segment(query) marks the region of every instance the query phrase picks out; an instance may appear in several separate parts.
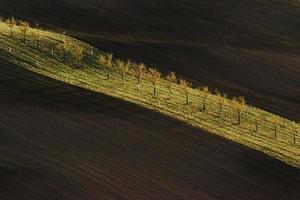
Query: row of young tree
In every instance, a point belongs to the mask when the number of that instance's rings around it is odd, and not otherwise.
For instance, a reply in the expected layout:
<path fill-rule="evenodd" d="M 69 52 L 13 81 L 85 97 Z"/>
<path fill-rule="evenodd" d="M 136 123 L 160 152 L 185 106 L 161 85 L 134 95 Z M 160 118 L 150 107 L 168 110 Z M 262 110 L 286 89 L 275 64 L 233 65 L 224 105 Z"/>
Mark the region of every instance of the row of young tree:
<path fill-rule="evenodd" d="M 35 28 L 31 28 L 29 23 L 25 21 L 18 21 L 13 18 L 13 17 L 9 19 L 4 20 L 1 16 L 0 18 L 0 22 L 5 22 L 7 26 L 8 26 L 10 30 L 9 35 L 10 38 L 13 38 L 15 29 L 18 28 L 18 29 L 22 35 L 22 42 L 25 43 L 30 35 L 36 44 L 36 47 L 39 51 L 42 40 L 42 32 L 41 34 L 42 29 L 39 26 L 39 24 L 36 24 Z M 54 52 L 55 48 L 62 50 L 63 54 L 63 60 L 65 63 L 68 54 L 71 54 L 72 58 L 73 56 L 77 62 L 78 66 L 79 66 L 83 58 L 84 52 L 85 49 L 79 45 L 78 44 L 66 39 L 63 43 L 60 43 L 55 47 L 55 45 L 50 45 L 50 51 L 53 56 Z"/>
<path fill-rule="evenodd" d="M 162 77 L 162 74 L 155 68 L 147 68 L 144 63 L 137 64 L 129 60 L 125 61 L 113 58 L 113 54 L 109 53 L 101 53 L 95 58 L 100 67 L 104 67 L 106 71 L 107 80 L 110 80 L 112 72 L 118 72 L 123 86 L 125 85 L 126 76 L 129 75 L 134 76 L 136 80 L 136 92 L 139 93 L 141 89 L 142 80 L 146 79 L 150 81 L 153 87 L 153 94 L 158 95 L 157 87 L 163 79 L 170 96 L 172 97 L 174 85 L 179 84 L 181 89 L 180 90 L 184 97 L 184 101 L 186 105 L 190 105 L 190 91 L 192 87 L 192 84 L 186 80 L 177 78 L 174 72 L 169 73 L 166 77 Z M 75 60 L 77 68 L 83 67 L 83 60 L 87 50 L 77 42 L 73 41 L 64 36 L 64 40 L 55 45 L 51 45 L 50 50 L 51 54 L 54 54 L 54 49 L 57 49 L 61 55 L 62 62 L 66 64 L 70 60 Z M 225 108 L 226 102 L 230 102 L 231 108 L 235 114 L 236 125 L 241 125 L 242 116 L 246 107 L 246 101 L 244 97 L 236 97 L 229 99 L 226 94 L 222 94 L 216 90 L 214 95 L 216 95 L 216 101 L 218 108 L 217 117 L 221 119 Z M 14 38 L 14 30 L 17 26 L 22 36 L 22 40 L 25 44 L 26 42 L 30 28 L 31 30 L 29 23 L 24 21 L 17 22 L 14 18 L 4 20 L 0 17 L 0 22 L 4 21 L 10 30 L 9 37 Z M 206 111 L 208 103 L 209 97 L 212 93 L 207 86 L 198 88 L 201 90 L 200 96 L 201 98 L 201 102 L 199 106 L 199 111 Z M 32 29 L 31 36 L 36 45 L 36 49 L 40 50 L 42 39 L 41 30 L 37 24 L 35 28 Z M 270 118 L 274 133 L 274 139 L 277 139 L 278 135 L 278 130 L 282 125 L 282 121 L 280 117 L 274 116 Z M 261 115 L 258 111 L 253 111 L 251 114 L 255 122 L 255 132 L 259 132 L 259 127 L 265 119 Z M 292 126 L 293 138 L 293 144 L 296 144 L 297 133 L 299 132 L 299 124 L 294 122 Z M 94 54 L 93 49 L 88 54 Z M 70 57 L 73 59 L 68 59 Z"/>

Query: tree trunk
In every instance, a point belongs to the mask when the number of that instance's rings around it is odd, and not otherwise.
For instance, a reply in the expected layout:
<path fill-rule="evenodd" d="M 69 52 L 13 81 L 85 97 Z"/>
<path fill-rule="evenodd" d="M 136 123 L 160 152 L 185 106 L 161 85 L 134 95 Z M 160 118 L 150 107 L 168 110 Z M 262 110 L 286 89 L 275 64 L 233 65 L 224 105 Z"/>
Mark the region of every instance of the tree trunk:
<path fill-rule="evenodd" d="M 258 121 L 254 122 L 256 123 L 256 130 L 254 131 L 258 132 L 259 128 L 259 126 Z"/>
<path fill-rule="evenodd" d="M 67 62 L 66 61 L 66 51 L 64 49 L 63 54 L 63 63 Z"/>
<path fill-rule="evenodd" d="M 140 89 L 140 77 L 138 77 L 137 88 L 138 93 Z"/>
<path fill-rule="evenodd" d="M 203 98 L 202 105 L 202 109 L 203 111 L 206 110 L 206 102 L 205 98 Z"/>
<path fill-rule="evenodd" d="M 141 91 L 140 90 L 140 83 L 138 83 L 137 86 L 137 92 Z"/>
<path fill-rule="evenodd" d="M 156 85 L 157 84 L 153 83 L 153 91 L 155 95 L 156 93 Z"/>
<path fill-rule="evenodd" d="M 220 105 L 219 110 L 219 112 L 218 117 L 221 118 L 222 112 L 222 105 Z"/>
<path fill-rule="evenodd" d="M 109 81 L 110 77 L 110 72 L 108 72 L 107 74 L 107 78 Z"/>
<path fill-rule="evenodd" d="M 188 93 L 186 91 L 186 105 L 188 105 L 189 104 Z"/>
<path fill-rule="evenodd" d="M 237 113 L 237 124 L 240 125 L 241 118 L 241 114 L 239 110 Z"/>
<path fill-rule="evenodd" d="M 122 84 L 124 87 L 124 72 L 121 73 Z"/>

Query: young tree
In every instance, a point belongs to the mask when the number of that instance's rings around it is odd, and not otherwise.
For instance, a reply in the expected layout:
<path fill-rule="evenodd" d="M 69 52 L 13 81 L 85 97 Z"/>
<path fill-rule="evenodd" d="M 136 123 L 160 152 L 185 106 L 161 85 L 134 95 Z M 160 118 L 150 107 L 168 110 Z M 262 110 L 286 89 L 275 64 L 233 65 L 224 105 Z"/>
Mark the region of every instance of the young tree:
<path fill-rule="evenodd" d="M 153 88 L 153 94 L 156 94 L 156 86 L 158 82 L 159 82 L 161 77 L 161 73 L 156 69 L 151 68 L 149 69 L 150 75 L 150 81 L 152 82 Z"/>
<path fill-rule="evenodd" d="M 180 80 L 180 84 L 183 90 L 182 90 L 185 95 L 186 105 L 190 104 L 189 103 L 189 89 L 192 85 L 193 84 L 188 82 L 188 81 L 181 79 Z"/>
<path fill-rule="evenodd" d="M 23 35 L 23 42 L 26 43 L 26 39 L 27 33 L 30 27 L 28 22 L 22 21 L 20 23 L 20 28 L 19 28 L 21 32 Z"/>
<path fill-rule="evenodd" d="M 98 58 L 98 63 L 106 68 L 107 72 L 107 79 L 110 79 L 110 75 L 113 67 L 113 54 L 107 53 L 103 53 L 105 54 L 100 54 Z"/>
<path fill-rule="evenodd" d="M 271 123 L 273 127 L 274 133 L 274 137 L 277 141 L 277 134 L 280 122 L 280 118 L 279 117 L 274 115 L 274 116 L 271 117 Z"/>
<path fill-rule="evenodd" d="M 35 57 L 35 61 L 37 62 L 35 64 L 38 68 L 39 64 L 40 56 L 37 54 Z"/>
<path fill-rule="evenodd" d="M 55 42 L 49 42 L 47 46 L 48 46 L 48 48 L 50 51 L 51 56 L 54 56 L 55 52 L 56 51 L 54 51 L 56 47 L 58 44 Z M 76 58 L 75 55 L 75 51 L 74 50 L 75 46 L 76 45 L 72 46 L 72 48 L 71 52 L 74 57 L 75 58 Z"/>
<path fill-rule="evenodd" d="M 137 79 L 137 83 L 136 88 L 137 86 L 137 91 L 139 91 L 141 86 L 141 81 L 146 71 L 146 68 L 145 64 L 142 63 L 138 65 L 135 67 L 135 75 Z"/>
<path fill-rule="evenodd" d="M 209 89 L 208 86 L 204 86 L 199 89 L 203 92 L 201 93 L 202 99 L 202 111 L 205 111 L 206 109 L 206 104 L 209 93 Z"/>
<path fill-rule="evenodd" d="M 227 96 L 226 94 L 222 95 L 220 92 L 216 91 L 217 97 L 217 102 L 219 107 L 218 118 L 221 118 L 222 116 L 222 111 L 226 101 Z"/>
<path fill-rule="evenodd" d="M 73 52 L 73 55 L 75 58 L 77 62 L 77 66 L 80 66 L 84 55 L 84 47 L 81 46 L 77 44 L 74 44 L 72 54 Z"/>
<path fill-rule="evenodd" d="M 237 123 L 239 126 L 241 121 L 241 116 L 246 104 L 245 98 L 243 97 L 236 97 L 232 99 L 234 100 L 233 101 L 232 104 L 233 108 L 236 113 L 236 117 Z"/>
<path fill-rule="evenodd" d="M 261 122 L 262 118 L 261 114 L 256 110 L 253 109 L 252 112 L 253 117 L 255 121 L 255 132 L 258 132 L 259 130 L 259 123 Z"/>
<path fill-rule="evenodd" d="M 65 64 L 66 60 L 68 54 L 71 50 L 71 42 L 69 40 L 65 39 L 64 39 L 62 43 L 60 43 L 57 45 L 57 49 L 61 50 L 63 53 L 62 60 Z"/>
<path fill-rule="evenodd" d="M 12 39 L 13 35 L 13 29 L 16 25 L 16 21 L 13 16 L 11 19 L 7 19 L 5 22 L 10 29 L 10 36 Z"/>
<path fill-rule="evenodd" d="M 175 84 L 177 80 L 176 76 L 174 72 L 170 72 L 172 73 L 168 74 L 166 78 L 167 82 L 167 86 L 169 90 L 169 93 L 172 94 L 172 88 L 173 84 Z"/>
<path fill-rule="evenodd" d="M 39 49 L 41 38 L 40 30 L 38 29 L 34 30 L 32 33 L 32 37 L 36 42 L 36 46 L 38 50 L 39 50 Z"/>
<path fill-rule="evenodd" d="M 128 72 L 129 71 L 129 67 L 131 64 L 130 60 L 129 59 L 126 63 L 121 60 L 117 60 L 116 63 L 116 65 L 119 70 L 121 76 L 122 84 L 124 87 L 124 82 L 125 76 Z"/>
<path fill-rule="evenodd" d="M 300 131 L 299 124 L 298 124 L 295 122 L 294 121 L 292 125 L 293 138 L 293 142 L 294 146 L 296 143 L 296 139 L 297 135 Z"/>

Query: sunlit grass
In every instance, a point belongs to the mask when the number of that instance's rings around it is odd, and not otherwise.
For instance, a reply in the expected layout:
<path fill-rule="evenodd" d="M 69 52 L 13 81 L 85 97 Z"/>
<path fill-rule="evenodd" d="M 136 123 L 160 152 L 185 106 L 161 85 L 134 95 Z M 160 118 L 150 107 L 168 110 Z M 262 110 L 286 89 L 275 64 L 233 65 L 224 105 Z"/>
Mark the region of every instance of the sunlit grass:
<path fill-rule="evenodd" d="M 121 75 L 118 70 L 114 69 L 111 74 L 111 78 L 107 81 L 107 71 L 104 67 L 97 64 L 97 57 L 101 51 L 85 43 L 61 34 L 45 31 L 41 31 L 41 44 L 38 50 L 36 44 L 31 35 L 34 29 L 29 29 L 27 42 L 23 43 L 23 38 L 17 26 L 14 29 L 14 37 L 10 37 L 10 30 L 5 23 L 0 23 L 0 57 L 18 66 L 29 70 L 67 83 L 122 99 L 162 113 L 208 131 L 208 132 L 219 135 L 258 150 L 262 151 L 287 163 L 300 167 L 300 138 L 298 134 L 296 140 L 299 143 L 293 144 L 293 132 L 292 127 L 295 126 L 299 129 L 299 124 L 296 124 L 284 118 L 280 118 L 280 124 L 278 130 L 278 136 L 276 140 L 274 138 L 274 132 L 271 120 L 273 114 L 251 106 L 247 105 L 243 112 L 240 125 L 237 125 L 235 119 L 236 114 L 232 108 L 232 100 L 226 99 L 221 117 L 218 117 L 219 108 L 218 103 L 217 96 L 213 94 L 209 94 L 207 102 L 207 110 L 201 111 L 201 97 L 203 93 L 199 89 L 193 88 L 189 88 L 189 104 L 185 105 L 185 98 L 181 86 L 177 84 L 173 86 L 173 92 L 171 95 L 166 85 L 166 80 L 163 79 L 158 83 L 156 96 L 153 93 L 153 86 L 149 80 L 148 75 L 143 78 L 140 91 L 137 93 L 136 84 L 136 80 L 131 70 L 125 77 L 125 84 L 123 85 L 121 79 Z M 76 62 L 69 56 L 66 62 L 62 62 L 62 52 L 55 47 L 66 38 L 70 39 L 74 44 L 75 42 L 86 49 L 82 66 L 76 66 Z M 255 123 L 257 116 L 253 113 L 257 113 L 261 119 L 259 126 L 259 131 L 255 131 L 256 127 Z M 54 49 L 54 54 L 50 53 L 52 48 Z M 94 53 L 91 53 L 92 48 Z"/>

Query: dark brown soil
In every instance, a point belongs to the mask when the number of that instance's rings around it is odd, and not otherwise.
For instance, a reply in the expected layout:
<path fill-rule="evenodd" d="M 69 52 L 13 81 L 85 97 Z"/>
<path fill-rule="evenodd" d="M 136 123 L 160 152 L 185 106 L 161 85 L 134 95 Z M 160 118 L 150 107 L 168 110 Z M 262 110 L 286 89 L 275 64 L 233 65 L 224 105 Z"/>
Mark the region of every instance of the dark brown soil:
<path fill-rule="evenodd" d="M 18 68 L 7 63 L 1 62 L 0 71 L 0 200 L 7 200 L 75 200 L 132 199 L 136 200 L 155 199 L 173 200 L 178 199 L 206 199 L 251 200 L 255 199 L 268 200 L 298 200 L 300 196 L 300 170 L 292 167 L 256 151 L 188 126 L 170 118 L 132 104 L 45 78 Z"/>

